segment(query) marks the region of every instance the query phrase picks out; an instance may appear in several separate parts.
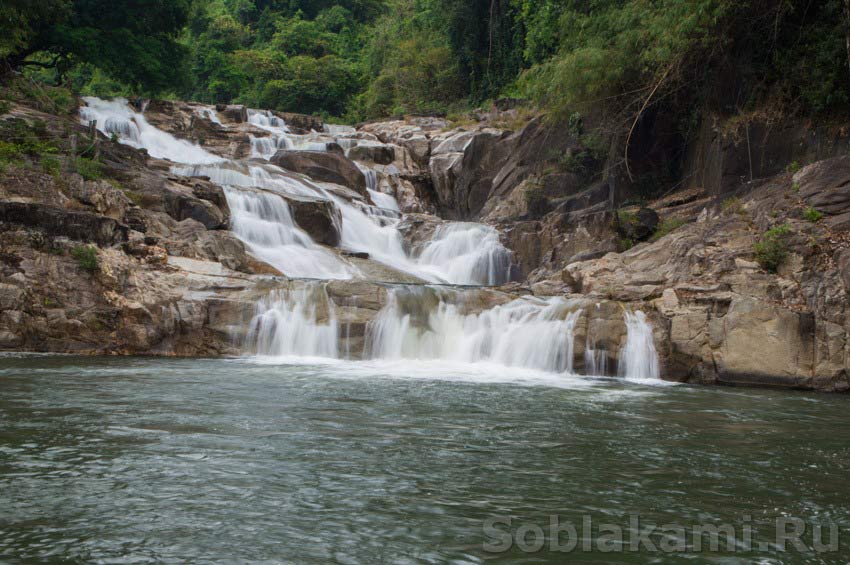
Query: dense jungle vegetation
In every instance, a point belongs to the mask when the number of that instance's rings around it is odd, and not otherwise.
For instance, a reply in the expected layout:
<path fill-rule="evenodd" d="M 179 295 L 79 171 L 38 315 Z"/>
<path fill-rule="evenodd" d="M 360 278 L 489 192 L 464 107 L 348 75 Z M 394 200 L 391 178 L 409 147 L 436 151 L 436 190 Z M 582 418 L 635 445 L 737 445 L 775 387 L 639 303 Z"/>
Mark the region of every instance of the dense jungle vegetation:
<path fill-rule="evenodd" d="M 648 108 L 667 110 L 687 127 L 705 109 L 733 116 L 755 112 L 828 118 L 848 109 L 848 0 L 134 0 L 6 0 L 0 7 L 0 55 L 5 73 L 60 84 L 78 93 L 101 95 L 153 95 L 216 103 L 233 103 L 335 117 L 355 121 L 403 113 L 460 112 L 500 97 L 524 98 L 556 118 L 567 119 L 576 112 L 595 112 L 624 130 Z"/>

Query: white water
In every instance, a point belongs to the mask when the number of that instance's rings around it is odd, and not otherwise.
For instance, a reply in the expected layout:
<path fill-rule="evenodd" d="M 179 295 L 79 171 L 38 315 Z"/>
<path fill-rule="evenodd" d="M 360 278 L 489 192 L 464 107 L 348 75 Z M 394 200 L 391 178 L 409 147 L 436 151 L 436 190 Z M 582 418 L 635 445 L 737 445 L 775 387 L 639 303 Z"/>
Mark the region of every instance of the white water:
<path fill-rule="evenodd" d="M 267 163 L 225 160 L 150 125 L 143 115 L 131 109 L 124 100 L 104 101 L 88 97 L 80 117 L 85 124 L 95 119 L 101 132 L 117 135 L 121 143 L 147 150 L 152 156 L 173 161 L 175 175 L 206 176 L 224 188 L 232 214 L 232 229 L 254 255 L 292 277 L 345 280 L 361 273 L 341 257 L 314 242 L 294 221 L 283 195 L 306 196 L 332 201 L 342 213 L 341 249 L 368 252 L 371 258 L 429 281 L 481 286 L 500 284 L 509 280 L 511 256 L 501 244 L 496 229 L 475 223 L 449 223 L 440 227 L 417 259 L 407 256 L 397 227 L 399 215 L 395 197 L 379 192 L 378 172 L 362 166 L 374 206 L 341 196 L 325 185 L 304 180 Z M 376 360 L 456 362 L 566 373 L 573 371 L 574 329 L 582 312 L 563 299 L 525 297 L 480 313 L 467 312 L 461 296 L 423 287 L 391 290 L 388 303 L 369 327 L 365 356 Z M 250 328 L 251 349 L 261 355 L 280 357 L 298 356 L 338 359 L 340 333 L 335 306 L 320 284 L 297 291 L 276 291 L 260 302 Z M 660 372 L 650 326 L 642 312 L 625 315 L 628 332 L 618 363 L 621 376 L 634 381 L 658 380 Z M 253 153 L 266 159 L 279 148 L 326 142 L 317 134 L 293 136 L 281 119 L 268 112 L 250 112 L 249 121 L 272 135 L 252 140 Z M 589 374 L 607 374 L 607 353 L 588 344 L 585 361 Z M 219 123 L 213 110 L 203 108 L 195 111 Z"/>
<path fill-rule="evenodd" d="M 511 367 L 522 367 L 552 372 L 571 372 L 573 367 L 573 332 L 581 310 L 571 310 L 567 301 L 560 299 L 523 298 L 477 314 L 463 314 L 459 306 L 441 300 L 436 308 L 425 312 L 416 310 L 429 302 L 424 295 L 429 289 L 398 289 L 390 292 L 387 305 L 370 326 L 367 343 L 367 356 L 375 359 L 445 360 L 469 363 L 488 362 Z"/>
<path fill-rule="evenodd" d="M 618 371 L 620 376 L 632 381 L 656 381 L 660 379 L 660 370 L 659 361 L 653 338 L 652 329 L 643 312 L 638 311 L 634 313 L 625 312 L 625 319 L 627 330 L 627 338 L 621 349 L 618 364 Z"/>
<path fill-rule="evenodd" d="M 211 107 L 201 107 L 196 109 L 196 112 L 202 117 L 210 120 L 211 122 L 221 126 L 223 125 L 215 109 Z"/>
<path fill-rule="evenodd" d="M 180 163 L 200 164 L 221 162 L 223 159 L 212 154 L 200 147 L 185 140 L 181 140 L 149 124 L 143 114 L 133 111 L 128 104 L 126 99 L 120 98 L 108 101 L 92 97 L 83 97 L 86 104 L 80 111 L 82 123 L 87 125 L 96 120 L 97 129 L 107 135 L 118 135 L 120 143 L 146 150 L 152 157 L 169 160 Z"/>
<path fill-rule="evenodd" d="M 499 242 L 499 234 L 494 228 L 480 224 L 464 223 L 451 223 L 438 228 L 433 239 L 422 252 L 420 262 L 424 264 L 439 267 L 445 271 L 448 279 L 456 284 L 477 285 L 497 285 L 506 283 L 510 279 L 511 253 Z"/>
<path fill-rule="evenodd" d="M 258 302 L 248 332 L 248 347 L 258 355 L 278 357 L 312 357 L 338 359 L 338 324 L 333 306 L 322 285 L 311 285 L 302 289 L 294 290 L 276 290 Z M 320 320 L 320 308 L 324 309 L 324 317 Z"/>
<path fill-rule="evenodd" d="M 280 196 L 266 192 L 238 190 L 231 187 L 225 187 L 225 192 L 232 215 L 232 231 L 244 242 L 255 256 L 291 277 L 326 279 L 349 279 L 356 273 L 355 269 L 340 260 L 336 255 L 314 243 L 310 237 L 296 225 L 292 218 L 288 204 Z"/>

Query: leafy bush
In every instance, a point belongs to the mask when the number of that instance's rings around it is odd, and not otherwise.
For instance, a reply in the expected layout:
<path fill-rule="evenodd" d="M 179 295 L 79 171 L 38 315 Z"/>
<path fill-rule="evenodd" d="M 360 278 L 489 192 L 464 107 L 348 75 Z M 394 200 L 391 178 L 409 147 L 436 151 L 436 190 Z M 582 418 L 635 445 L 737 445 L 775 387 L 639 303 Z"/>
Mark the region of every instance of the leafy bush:
<path fill-rule="evenodd" d="M 72 249 L 71 252 L 72 257 L 76 260 L 80 268 L 89 272 L 93 272 L 97 271 L 99 267 L 98 250 L 95 246 L 77 246 Z"/>
<path fill-rule="evenodd" d="M 793 161 L 793 162 L 789 164 L 786 168 L 786 171 L 791 174 L 794 174 L 798 172 L 802 169 L 802 165 L 797 161 Z"/>
<path fill-rule="evenodd" d="M 622 209 L 617 212 L 617 220 L 619 225 L 624 227 L 631 226 L 636 226 L 639 221 L 636 213 L 629 210 L 624 210 Z"/>
<path fill-rule="evenodd" d="M 803 215 L 805 219 L 813 223 L 815 223 L 821 220 L 824 214 L 812 207 L 808 207 L 804 212 Z"/>
<path fill-rule="evenodd" d="M 59 158 L 55 156 L 51 155 L 46 155 L 41 158 L 41 164 L 42 170 L 46 173 L 51 175 L 55 177 L 59 176 L 61 172 L 61 162 Z"/>
<path fill-rule="evenodd" d="M 791 232 L 789 225 L 780 225 L 765 232 L 759 241 L 753 245 L 756 260 L 763 268 L 769 272 L 775 273 L 787 257 L 788 253 L 788 243 L 787 239 Z"/>
<path fill-rule="evenodd" d="M 76 157 L 73 163 L 75 172 L 81 175 L 85 180 L 90 181 L 101 179 L 103 175 L 102 170 L 102 165 L 98 161 L 85 157 Z"/>

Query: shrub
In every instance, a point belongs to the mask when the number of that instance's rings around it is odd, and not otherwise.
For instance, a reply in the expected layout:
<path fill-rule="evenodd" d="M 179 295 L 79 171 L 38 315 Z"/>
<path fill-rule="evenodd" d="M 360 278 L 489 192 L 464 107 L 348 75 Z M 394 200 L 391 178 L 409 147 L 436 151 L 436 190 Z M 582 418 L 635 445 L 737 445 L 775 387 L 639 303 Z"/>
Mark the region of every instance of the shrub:
<path fill-rule="evenodd" d="M 584 132 L 584 128 L 583 117 L 580 112 L 575 112 L 570 115 L 568 122 L 568 126 L 570 134 L 576 137 L 580 137 Z"/>
<path fill-rule="evenodd" d="M 618 244 L 620 252 L 625 252 L 634 247 L 635 243 L 632 239 L 628 238 L 621 238 Z"/>
<path fill-rule="evenodd" d="M 678 218 L 670 218 L 661 222 L 652 237 L 650 241 L 657 241 L 672 232 L 681 227 L 687 223 L 684 219 Z"/>
<path fill-rule="evenodd" d="M 79 267 L 84 270 L 91 272 L 97 271 L 99 267 L 98 252 L 97 248 L 93 246 L 77 246 L 72 249 L 71 254 L 73 258 L 77 261 Z"/>
<path fill-rule="evenodd" d="M 620 226 L 624 227 L 630 226 L 634 226 L 638 224 L 638 218 L 636 213 L 628 210 L 619 210 L 617 214 L 617 219 Z"/>
<path fill-rule="evenodd" d="M 763 268 L 769 272 L 775 273 L 787 257 L 788 251 L 788 243 L 787 238 L 791 231 L 789 225 L 782 225 L 773 228 L 764 233 L 760 240 L 753 245 L 756 260 Z"/>
<path fill-rule="evenodd" d="M 812 207 L 808 207 L 804 212 L 803 215 L 805 219 L 813 223 L 815 223 L 821 220 L 824 214 Z"/>
<path fill-rule="evenodd" d="M 794 161 L 786 167 L 786 171 L 789 173 L 794 174 L 801 170 L 802 166 L 798 161 Z"/>
<path fill-rule="evenodd" d="M 102 166 L 99 162 L 89 158 L 83 157 L 77 157 L 74 161 L 74 170 L 83 177 L 86 181 L 98 180 L 102 178 Z"/>
<path fill-rule="evenodd" d="M 51 155 L 45 155 L 41 160 L 42 170 L 46 173 L 51 175 L 55 177 L 59 177 L 61 170 L 61 162 L 57 156 Z"/>
<path fill-rule="evenodd" d="M 8 101 L 4 100 L 0 100 L 0 115 L 8 113 L 11 109 L 11 103 Z"/>

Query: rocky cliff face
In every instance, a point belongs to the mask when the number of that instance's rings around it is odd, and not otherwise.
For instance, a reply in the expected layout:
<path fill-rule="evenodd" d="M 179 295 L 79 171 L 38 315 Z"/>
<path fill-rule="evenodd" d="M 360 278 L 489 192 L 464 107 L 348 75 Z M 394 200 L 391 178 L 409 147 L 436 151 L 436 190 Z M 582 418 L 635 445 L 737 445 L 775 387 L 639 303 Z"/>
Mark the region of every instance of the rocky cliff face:
<path fill-rule="evenodd" d="M 296 175 L 302 174 L 359 206 L 381 208 L 380 195 L 392 196 L 405 216 L 399 225 L 409 255 L 419 256 L 447 220 L 477 220 L 498 228 L 503 244 L 513 252 L 512 283 L 499 289 L 459 290 L 451 296 L 469 312 L 481 312 L 523 296 L 564 296 L 583 312 L 575 324 L 575 368 L 583 367 L 587 347 L 603 353 L 613 365 L 626 334 L 623 310 L 642 310 L 649 315 L 665 378 L 687 382 L 764 385 L 836 391 L 848 391 L 849 320 L 846 313 L 850 283 L 850 157 L 822 159 L 785 173 L 775 136 L 760 136 L 758 173 L 741 177 L 734 142 L 707 141 L 693 150 L 689 166 L 713 180 L 704 186 L 694 180 L 639 208 L 626 205 L 630 195 L 615 174 L 599 176 L 587 172 L 602 165 L 581 136 L 536 119 L 513 132 L 503 127 L 504 115 L 455 130 L 437 118 L 419 118 L 366 124 L 330 134 L 314 117 L 280 116 L 308 144 L 323 145 L 323 152 L 269 146 L 269 130 L 250 121 L 244 107 L 220 108 L 215 121 L 204 106 L 160 101 L 149 105 L 144 116 L 151 124 L 226 158 L 245 158 L 267 149 L 272 162 Z M 289 291 L 305 282 L 291 281 L 255 255 L 230 230 L 234 222 L 224 189 L 207 177 L 175 174 L 172 164 L 99 135 L 92 138 L 103 166 L 101 178 L 85 178 L 64 162 L 60 171 L 47 171 L 34 160 L 7 167 L 0 177 L 0 348 L 55 352 L 171 355 L 228 355 L 242 353 L 257 300 L 272 290 Z M 338 250 L 345 221 L 333 202 L 288 197 L 294 221 L 314 240 L 367 274 L 358 280 L 321 283 L 345 331 L 339 346 L 355 358 L 364 350 L 368 327 L 387 304 L 389 290 L 419 280 L 370 259 L 369 254 Z M 90 130 L 23 107 L 14 107 L 2 120 L 42 121 L 56 139 L 90 138 Z M 766 271 L 757 261 L 753 245 L 783 225 L 782 256 L 776 273 Z M 837 153 L 831 150 L 803 152 L 813 160 Z"/>

